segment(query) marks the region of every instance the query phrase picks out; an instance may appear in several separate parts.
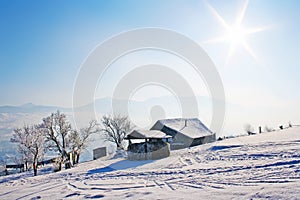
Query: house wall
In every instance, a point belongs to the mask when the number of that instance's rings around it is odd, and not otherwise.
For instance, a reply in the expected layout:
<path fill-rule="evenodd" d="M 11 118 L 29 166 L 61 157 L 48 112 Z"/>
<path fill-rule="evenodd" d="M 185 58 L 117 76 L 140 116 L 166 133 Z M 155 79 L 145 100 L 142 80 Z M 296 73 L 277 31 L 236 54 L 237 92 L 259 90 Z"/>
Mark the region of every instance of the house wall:
<path fill-rule="evenodd" d="M 106 147 L 99 147 L 101 148 L 94 149 L 93 152 L 93 158 L 94 160 L 105 156 L 107 155 Z"/>
<path fill-rule="evenodd" d="M 127 156 L 128 154 L 128 160 L 154 160 L 164 158 L 170 156 L 170 144 L 166 143 L 161 141 L 161 142 L 140 143 L 134 143 L 129 146 L 128 149 Z"/>
<path fill-rule="evenodd" d="M 193 139 L 190 138 L 179 132 L 177 132 L 175 136 L 173 138 L 172 142 L 170 143 L 171 147 L 170 146 L 171 150 L 173 150 L 180 149 L 189 147 L 193 142 Z"/>
<path fill-rule="evenodd" d="M 165 126 L 158 122 L 150 129 L 153 130 L 159 130 L 163 132 L 168 135 L 172 136 L 172 141 L 170 144 L 170 149 L 173 150 L 185 148 L 189 146 L 192 142 L 189 138 L 182 134 L 177 132 L 177 131 Z"/>
<path fill-rule="evenodd" d="M 206 136 L 199 138 L 194 139 L 191 145 L 189 146 L 192 146 L 190 147 L 199 145 L 209 143 L 216 141 L 216 136 L 215 134 L 211 134 L 213 135 Z"/>
<path fill-rule="evenodd" d="M 181 149 L 203 144 L 215 141 L 215 134 L 199 138 L 193 139 L 175 130 L 168 128 L 170 127 L 162 126 L 163 127 L 159 126 L 160 127 L 154 126 L 153 129 L 160 128 L 162 129 L 160 130 L 168 135 L 170 135 L 174 138 L 172 138 L 172 142 L 170 144 L 170 149 L 173 150 Z"/>

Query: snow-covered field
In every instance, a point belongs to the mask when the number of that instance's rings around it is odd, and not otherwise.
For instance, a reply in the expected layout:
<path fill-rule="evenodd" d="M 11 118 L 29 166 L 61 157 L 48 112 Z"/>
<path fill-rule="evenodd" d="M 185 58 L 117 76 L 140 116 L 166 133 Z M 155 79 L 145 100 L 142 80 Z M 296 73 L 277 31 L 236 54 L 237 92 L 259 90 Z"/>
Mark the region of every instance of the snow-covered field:
<path fill-rule="evenodd" d="M 300 128 L 290 128 L 280 131 L 230 139 L 187 149 L 173 151 L 169 158 L 153 161 L 127 161 L 122 158 L 113 160 L 99 160 L 83 163 L 69 170 L 32 177 L 31 173 L 18 174 L 0 178 L 0 199 L 81 199 L 85 198 L 122 199 L 238 199 L 300 199 Z"/>

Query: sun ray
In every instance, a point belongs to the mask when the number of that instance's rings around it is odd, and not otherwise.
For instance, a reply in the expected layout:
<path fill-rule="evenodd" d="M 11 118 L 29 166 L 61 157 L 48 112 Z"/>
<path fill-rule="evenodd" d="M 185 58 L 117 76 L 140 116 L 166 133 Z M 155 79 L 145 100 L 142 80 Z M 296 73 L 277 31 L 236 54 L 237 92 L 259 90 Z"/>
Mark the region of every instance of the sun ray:
<path fill-rule="evenodd" d="M 243 46 L 250 55 L 254 58 L 256 62 L 260 63 L 258 58 L 252 49 L 247 42 L 243 42 L 242 44 Z"/>
<path fill-rule="evenodd" d="M 242 8 L 238 17 L 237 16 L 236 24 L 241 24 L 244 18 L 247 8 L 248 8 L 249 0 L 246 0 L 244 3 Z"/>
<path fill-rule="evenodd" d="M 228 64 L 235 50 L 236 46 L 236 44 L 232 43 L 234 44 L 231 44 L 228 52 L 226 60 L 225 65 L 229 65 Z"/>
<path fill-rule="evenodd" d="M 224 27 L 224 28 L 228 29 L 229 27 L 229 26 L 226 22 L 219 14 L 208 2 L 207 5 L 208 7 L 212 13 L 219 21 Z"/>
<path fill-rule="evenodd" d="M 274 27 L 272 26 L 268 25 L 270 26 L 264 26 L 253 28 L 249 28 L 246 30 L 245 31 L 246 34 L 249 35 L 251 34 L 260 32 L 268 30 Z"/>

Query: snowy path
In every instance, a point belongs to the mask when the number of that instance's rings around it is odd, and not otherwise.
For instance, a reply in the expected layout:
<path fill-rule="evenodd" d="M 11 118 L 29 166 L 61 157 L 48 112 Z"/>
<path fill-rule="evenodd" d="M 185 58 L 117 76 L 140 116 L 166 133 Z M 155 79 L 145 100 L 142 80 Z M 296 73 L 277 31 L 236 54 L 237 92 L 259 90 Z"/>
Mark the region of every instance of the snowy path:
<path fill-rule="evenodd" d="M 81 164 L 75 168 L 58 173 L 43 175 L 36 177 L 21 177 L 17 179 L 12 176 L 0 178 L 0 199 L 80 199 L 84 198 L 121 199 L 216 199 L 300 199 L 300 128 L 293 128 L 282 131 L 251 136 L 236 138 L 183 150 L 174 151 L 169 158 L 153 161 L 144 161 L 134 162 L 121 159 L 104 161 L 93 161 Z"/>

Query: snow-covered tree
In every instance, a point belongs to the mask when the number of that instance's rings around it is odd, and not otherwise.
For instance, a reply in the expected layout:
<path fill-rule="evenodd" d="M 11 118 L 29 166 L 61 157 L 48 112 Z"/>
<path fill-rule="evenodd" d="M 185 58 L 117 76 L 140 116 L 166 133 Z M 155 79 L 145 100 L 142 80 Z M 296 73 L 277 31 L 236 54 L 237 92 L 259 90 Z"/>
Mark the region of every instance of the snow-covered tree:
<path fill-rule="evenodd" d="M 244 126 L 244 130 L 250 135 L 254 134 L 254 128 L 249 124 L 245 124 Z"/>
<path fill-rule="evenodd" d="M 101 132 L 105 135 L 107 140 L 111 142 L 115 143 L 118 149 L 123 149 L 123 147 L 122 143 L 124 139 L 131 130 L 132 130 L 133 126 L 127 116 L 116 115 L 114 116 L 103 116 L 101 121 L 102 125 Z"/>
<path fill-rule="evenodd" d="M 22 128 L 15 129 L 11 141 L 12 142 L 18 143 L 18 150 L 21 154 L 26 165 L 27 165 L 28 162 L 32 162 L 33 166 L 34 174 L 36 177 L 37 173 L 37 169 L 38 161 L 43 157 L 44 153 L 44 139 L 43 133 L 39 127 L 35 125 L 33 126 L 25 126 Z"/>
<path fill-rule="evenodd" d="M 75 130 L 70 136 L 71 150 L 72 148 L 73 156 L 73 162 L 74 164 L 79 162 L 79 159 L 82 152 L 87 146 L 91 139 L 90 136 L 95 133 L 99 131 L 98 126 L 96 120 L 92 120 L 93 121 L 90 121 L 88 126 L 89 127 L 83 128 L 78 131 Z"/>
<path fill-rule="evenodd" d="M 57 113 L 53 113 L 49 116 L 43 119 L 43 122 L 40 127 L 43 129 L 44 135 L 46 139 L 47 147 L 48 150 L 53 150 L 59 153 L 60 157 L 59 170 L 63 169 L 62 168 L 62 164 L 67 160 L 69 160 L 68 155 L 68 151 L 70 151 L 70 135 L 74 133 L 74 129 L 73 131 L 71 125 L 67 120 L 66 115 L 62 113 L 59 111 L 55 112 Z"/>

